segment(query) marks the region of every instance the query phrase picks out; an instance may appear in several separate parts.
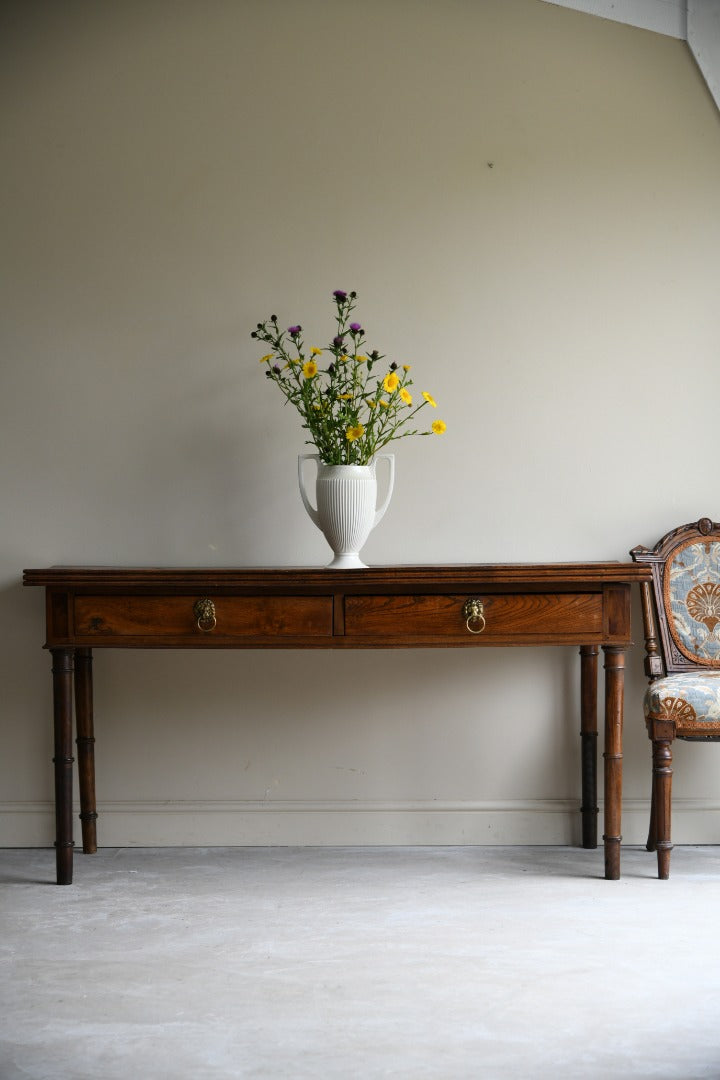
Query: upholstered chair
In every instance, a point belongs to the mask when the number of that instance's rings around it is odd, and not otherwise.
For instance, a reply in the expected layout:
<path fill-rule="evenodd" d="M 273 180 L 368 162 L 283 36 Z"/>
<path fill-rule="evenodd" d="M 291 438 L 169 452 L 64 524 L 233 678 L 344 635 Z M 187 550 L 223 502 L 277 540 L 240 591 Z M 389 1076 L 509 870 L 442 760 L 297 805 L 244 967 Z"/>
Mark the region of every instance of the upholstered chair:
<path fill-rule="evenodd" d="M 672 744 L 675 738 L 698 741 L 720 741 L 720 524 L 704 518 L 666 533 L 652 550 L 639 546 L 630 553 L 635 562 L 649 565 L 653 579 L 641 586 L 646 649 L 645 668 L 650 684 L 644 698 L 644 713 L 649 736 L 652 741 L 653 778 L 650 827 L 647 848 L 657 852 L 659 878 L 669 878 L 671 835 Z"/>

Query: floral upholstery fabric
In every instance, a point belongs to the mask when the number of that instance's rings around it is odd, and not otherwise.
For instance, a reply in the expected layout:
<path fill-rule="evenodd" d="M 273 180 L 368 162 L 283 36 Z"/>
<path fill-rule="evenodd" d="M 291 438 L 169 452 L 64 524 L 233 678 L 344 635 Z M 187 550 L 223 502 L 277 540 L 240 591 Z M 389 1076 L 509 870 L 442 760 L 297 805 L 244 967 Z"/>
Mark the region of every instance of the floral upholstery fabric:
<path fill-rule="evenodd" d="M 677 551 L 667 565 L 665 580 L 665 602 L 673 638 L 678 648 L 688 659 L 707 666 L 720 667 L 720 542 L 694 540 Z"/>
<path fill-rule="evenodd" d="M 720 732 L 720 670 L 696 673 L 677 674 L 658 679 L 649 686 L 644 699 L 645 716 L 671 720 L 676 723 L 678 734 L 685 727 L 692 725 Z"/>

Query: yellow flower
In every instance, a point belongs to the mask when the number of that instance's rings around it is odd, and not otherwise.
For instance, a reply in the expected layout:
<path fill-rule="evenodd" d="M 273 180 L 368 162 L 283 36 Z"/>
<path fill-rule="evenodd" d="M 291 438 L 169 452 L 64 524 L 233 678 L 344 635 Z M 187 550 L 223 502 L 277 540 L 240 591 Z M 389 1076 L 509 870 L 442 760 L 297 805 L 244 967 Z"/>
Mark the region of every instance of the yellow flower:
<path fill-rule="evenodd" d="M 375 409 L 377 406 L 377 401 L 370 399 L 366 399 L 368 405 L 371 409 Z"/>
<path fill-rule="evenodd" d="M 385 377 L 383 381 L 383 387 L 386 392 L 391 393 L 395 391 L 399 383 L 399 378 L 395 372 L 389 372 Z"/>
<path fill-rule="evenodd" d="M 342 394 L 338 395 L 338 399 L 341 400 L 352 400 L 353 395 L 350 393 L 344 393 L 346 394 Z"/>
<path fill-rule="evenodd" d="M 406 372 L 410 370 L 411 366 L 412 365 L 406 364 L 404 365 L 403 366 L 403 370 L 406 371 Z"/>
<path fill-rule="evenodd" d="M 428 402 L 432 407 L 436 408 L 437 406 L 436 402 L 430 394 L 424 391 L 423 390 L 422 395 L 426 402 Z"/>
<path fill-rule="evenodd" d="M 399 396 L 406 405 L 412 405 L 412 397 L 409 391 L 405 388 L 401 388 L 399 392 Z"/>
<path fill-rule="evenodd" d="M 367 356 L 357 354 L 355 358 L 357 363 L 362 363 L 367 361 Z"/>
<path fill-rule="evenodd" d="M 304 363 L 302 368 L 304 377 L 307 379 L 313 378 L 318 372 L 318 367 L 315 361 L 309 360 Z"/>
<path fill-rule="evenodd" d="M 273 355 L 271 352 L 271 354 L 267 354 L 260 358 L 260 363 L 266 363 L 268 362 L 272 359 Z"/>
<path fill-rule="evenodd" d="M 380 405 L 381 406 L 385 408 L 389 408 L 390 404 L 388 401 L 381 399 L 379 403 Z"/>
<path fill-rule="evenodd" d="M 446 424 L 441 420 L 436 420 L 431 424 L 433 433 L 438 434 L 443 434 L 446 430 Z"/>
<path fill-rule="evenodd" d="M 351 442 L 362 437 L 364 433 L 364 428 L 362 424 L 348 427 L 346 431 L 346 439 Z"/>
<path fill-rule="evenodd" d="M 311 355 L 321 355 L 323 350 L 317 347 L 311 347 L 310 351 Z"/>
<path fill-rule="evenodd" d="M 346 354 L 344 354 L 339 357 L 339 361 L 342 362 L 346 362 L 349 360 L 349 356 Z"/>

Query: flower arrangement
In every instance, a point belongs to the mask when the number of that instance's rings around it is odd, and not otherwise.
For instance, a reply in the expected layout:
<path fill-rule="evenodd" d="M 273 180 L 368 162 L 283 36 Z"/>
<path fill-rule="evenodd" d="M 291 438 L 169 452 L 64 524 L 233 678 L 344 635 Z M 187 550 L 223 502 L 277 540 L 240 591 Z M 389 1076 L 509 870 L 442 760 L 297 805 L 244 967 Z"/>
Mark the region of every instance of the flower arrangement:
<path fill-rule="evenodd" d="M 323 463 L 329 465 L 367 465 L 380 449 L 395 440 L 413 435 L 442 434 L 446 429 L 445 422 L 436 419 L 425 432 L 409 426 L 419 412 L 428 405 L 435 409 L 436 403 L 430 393 L 423 391 L 419 401 L 414 401 L 410 388 L 413 384 L 408 363 L 400 367 L 394 362 L 374 373 L 385 357 L 376 350 L 366 351 L 365 332 L 360 322 L 350 320 L 356 305 L 357 293 L 337 289 L 333 294 L 336 311 L 336 332 L 329 346 L 306 348 L 299 323 L 280 331 L 276 315 L 259 324 L 251 335 L 271 348 L 260 360 L 266 367 L 266 375 L 297 409 L 310 436 L 306 441 L 315 446 Z"/>

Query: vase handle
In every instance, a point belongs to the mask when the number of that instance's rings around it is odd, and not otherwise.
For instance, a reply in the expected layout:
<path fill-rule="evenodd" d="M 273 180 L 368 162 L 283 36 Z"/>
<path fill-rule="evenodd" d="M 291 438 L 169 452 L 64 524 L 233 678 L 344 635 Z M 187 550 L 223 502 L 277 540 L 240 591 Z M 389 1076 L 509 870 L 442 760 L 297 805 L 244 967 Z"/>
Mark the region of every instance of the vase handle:
<path fill-rule="evenodd" d="M 300 492 L 303 504 L 308 514 L 315 525 L 319 528 L 321 528 L 317 509 L 312 506 L 309 501 L 304 482 L 303 463 L 308 460 L 314 460 L 319 467 L 320 459 L 320 454 L 303 454 L 298 456 L 298 479 Z"/>
<path fill-rule="evenodd" d="M 393 490 L 394 484 L 394 454 L 386 453 L 376 455 L 375 463 L 383 459 L 387 460 L 389 467 L 388 489 L 383 503 L 381 507 L 377 509 L 373 524 L 373 528 L 378 524 L 384 515 L 388 507 Z"/>

